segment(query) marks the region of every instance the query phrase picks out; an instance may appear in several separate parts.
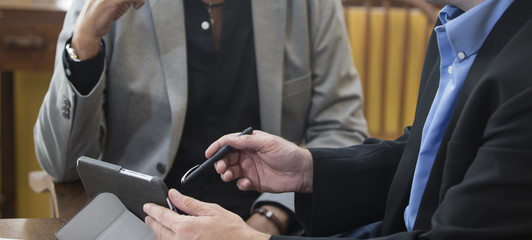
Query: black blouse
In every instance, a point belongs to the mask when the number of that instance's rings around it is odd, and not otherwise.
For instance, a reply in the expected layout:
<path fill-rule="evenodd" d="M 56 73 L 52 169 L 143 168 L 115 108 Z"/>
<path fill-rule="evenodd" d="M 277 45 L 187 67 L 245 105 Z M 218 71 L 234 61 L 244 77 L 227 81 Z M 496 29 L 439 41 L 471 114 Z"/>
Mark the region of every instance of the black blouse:
<path fill-rule="evenodd" d="M 237 189 L 234 183 L 224 183 L 216 173 L 213 166 L 211 173 L 196 179 L 184 188 L 179 182 L 182 175 L 190 168 L 205 161 L 204 152 L 209 145 L 223 135 L 228 133 L 241 131 L 250 126 L 259 129 L 260 125 L 258 90 L 254 41 L 250 0 L 225 0 L 223 7 L 223 22 L 218 52 L 216 52 L 213 35 L 210 27 L 206 29 L 202 28 L 202 24 L 209 23 L 209 15 L 201 0 L 184 0 L 187 43 L 188 83 L 188 98 L 186 118 L 182 138 L 174 164 L 166 180 L 167 186 L 176 188 L 183 193 L 204 201 L 217 203 L 247 219 L 253 201 L 259 196 L 257 192 L 243 192 Z"/>

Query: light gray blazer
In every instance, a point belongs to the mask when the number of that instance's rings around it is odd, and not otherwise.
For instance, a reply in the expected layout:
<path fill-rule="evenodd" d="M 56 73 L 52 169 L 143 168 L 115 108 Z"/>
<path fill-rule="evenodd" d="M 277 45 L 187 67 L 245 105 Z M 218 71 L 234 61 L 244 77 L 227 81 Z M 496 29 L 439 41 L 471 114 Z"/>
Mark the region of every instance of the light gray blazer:
<path fill-rule="evenodd" d="M 37 158 L 42 168 L 58 181 L 68 181 L 78 178 L 75 168 L 76 160 L 83 155 L 101 159 L 134 170 L 164 178 L 175 158 L 184 123 L 187 103 L 187 89 L 186 42 L 182 0 L 150 0 L 139 10 L 131 9 L 112 25 L 111 32 L 104 37 L 106 45 L 106 59 L 105 70 L 93 91 L 85 96 L 80 95 L 66 77 L 62 57 L 66 41 L 72 36 L 74 24 L 83 5 L 84 0 L 75 0 L 67 14 L 58 42 L 55 69 L 49 89 L 44 99 L 34 131 Z M 367 136 L 366 123 L 362 113 L 363 102 L 359 77 L 353 65 L 340 1 L 304 0 L 264 0 L 252 2 L 252 9 L 257 65 L 262 130 L 279 135 L 298 143 L 305 143 L 309 146 L 344 146 L 359 143 Z"/>

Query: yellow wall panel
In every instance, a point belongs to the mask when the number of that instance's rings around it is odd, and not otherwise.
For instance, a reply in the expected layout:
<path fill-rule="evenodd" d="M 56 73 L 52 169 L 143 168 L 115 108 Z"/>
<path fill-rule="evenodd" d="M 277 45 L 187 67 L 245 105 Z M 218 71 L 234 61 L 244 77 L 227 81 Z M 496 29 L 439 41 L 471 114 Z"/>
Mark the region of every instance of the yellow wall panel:
<path fill-rule="evenodd" d="M 14 77 L 14 120 L 15 126 L 14 139 L 15 147 L 16 189 L 17 206 L 16 213 L 17 217 L 28 218 L 43 218 L 50 217 L 49 199 L 48 194 L 36 194 L 29 188 L 28 181 L 28 173 L 33 170 L 39 170 L 41 169 L 36 159 L 33 138 L 33 127 L 35 123 L 42 100 L 48 88 L 49 82 L 51 78 L 51 73 L 47 72 L 35 72 L 26 71 L 22 72 L 15 72 Z"/>
<path fill-rule="evenodd" d="M 411 11 L 409 15 L 405 10 L 393 8 L 389 10 L 389 17 L 386 24 L 388 30 L 385 30 L 385 18 L 384 9 L 373 9 L 370 15 L 369 36 L 369 49 L 365 49 L 365 42 L 366 22 L 365 9 L 361 7 L 350 7 L 345 9 L 346 23 L 348 29 L 354 62 L 361 76 L 365 100 L 365 112 L 368 123 L 370 134 L 383 134 L 391 138 L 398 136 L 402 133 L 403 127 L 412 123 L 414 114 L 420 75 L 427 41 L 431 26 L 427 26 L 427 21 L 424 15 L 419 11 Z M 400 91 L 402 83 L 398 80 L 404 75 L 406 76 L 404 92 Z M 386 34 L 389 40 L 384 46 L 383 39 Z M 404 34 L 408 34 L 408 43 L 404 42 Z M 364 57 L 367 51 L 369 55 L 368 63 Z M 387 58 L 383 59 L 384 50 L 387 54 Z M 406 60 L 408 68 L 404 69 Z M 406 28 L 407 22 L 409 27 L 407 32 Z"/>

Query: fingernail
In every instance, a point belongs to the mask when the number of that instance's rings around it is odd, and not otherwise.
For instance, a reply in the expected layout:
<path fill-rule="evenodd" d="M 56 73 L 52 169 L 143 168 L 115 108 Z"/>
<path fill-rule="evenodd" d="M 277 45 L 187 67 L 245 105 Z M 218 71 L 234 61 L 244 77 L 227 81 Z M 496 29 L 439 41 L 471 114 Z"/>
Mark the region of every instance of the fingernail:
<path fill-rule="evenodd" d="M 143 207 L 143 211 L 146 212 L 148 211 L 149 207 L 149 205 L 148 204 L 144 204 Z"/>
<path fill-rule="evenodd" d="M 175 194 L 179 196 L 180 194 L 180 192 L 173 188 L 172 187 L 169 191 L 173 192 L 173 194 Z"/>

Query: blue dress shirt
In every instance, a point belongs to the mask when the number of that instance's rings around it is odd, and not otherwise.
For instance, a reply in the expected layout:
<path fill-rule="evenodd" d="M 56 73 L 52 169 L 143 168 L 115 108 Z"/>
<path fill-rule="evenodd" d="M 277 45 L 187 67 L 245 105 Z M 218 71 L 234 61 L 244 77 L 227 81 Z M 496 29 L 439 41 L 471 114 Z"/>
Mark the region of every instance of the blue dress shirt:
<path fill-rule="evenodd" d="M 439 86 L 423 128 L 421 143 L 410 195 L 409 204 L 405 210 L 404 217 L 407 230 L 412 232 L 423 193 L 425 189 L 435 157 L 439 148 L 451 114 L 455 105 L 457 97 L 480 48 L 495 24 L 500 17 L 513 1 L 487 0 L 465 12 L 453 6 L 446 6 L 439 12 L 439 19 L 443 24 L 435 28 L 439 50 L 441 58 Z"/>

